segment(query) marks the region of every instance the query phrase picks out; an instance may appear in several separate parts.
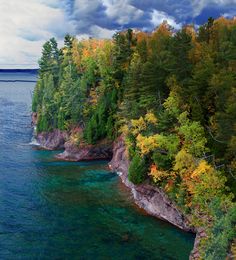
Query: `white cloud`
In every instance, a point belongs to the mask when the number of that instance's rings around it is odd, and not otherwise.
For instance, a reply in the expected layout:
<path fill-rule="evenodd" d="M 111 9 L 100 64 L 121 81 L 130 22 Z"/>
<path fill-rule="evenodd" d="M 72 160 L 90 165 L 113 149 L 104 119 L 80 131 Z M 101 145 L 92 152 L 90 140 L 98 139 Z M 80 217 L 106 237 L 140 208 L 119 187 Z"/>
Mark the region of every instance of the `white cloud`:
<path fill-rule="evenodd" d="M 127 24 L 133 21 L 135 21 L 141 18 L 144 13 L 143 11 L 131 5 L 129 0 L 103 0 L 103 4 L 106 8 L 106 10 L 105 12 L 108 17 L 115 20 L 118 24 L 122 25 Z"/>
<path fill-rule="evenodd" d="M 37 61 L 40 55 L 42 45 L 47 39 L 65 34 L 67 31 L 72 32 L 74 31 L 74 25 L 69 21 L 67 19 L 62 9 L 51 7 L 56 4 L 56 0 L 51 0 L 45 5 L 43 0 L 30 0 L 26 1 L 12 0 L 4 1 L 6 0 L 0 0 L 0 55 L 0 68 L 9 67 L 7 64 L 27 64 L 24 66 L 33 67 L 37 67 Z"/>
<path fill-rule="evenodd" d="M 74 5 L 74 9 L 82 15 L 84 16 L 85 15 L 89 13 L 93 13 L 101 4 L 102 2 L 99 0 L 75 0 Z"/>
<path fill-rule="evenodd" d="M 231 19 L 236 16 L 236 14 L 233 10 L 232 12 L 223 13 L 222 16 L 224 16 L 226 18 Z"/>
<path fill-rule="evenodd" d="M 104 28 L 96 21 L 96 13 L 104 8 L 102 0 L 76 0 L 73 2 L 69 0 L 29 0 L 25 1 L 15 0 L 0 0 L 0 68 L 4 68 L 15 67 L 37 67 L 37 60 L 39 59 L 43 43 L 51 37 L 56 37 L 61 45 L 62 44 L 64 35 L 68 32 L 75 35 L 79 38 L 87 38 L 90 36 L 102 38 L 110 38 L 114 34 L 115 30 Z M 128 13 L 133 12 L 131 19 L 140 16 L 134 13 L 136 9 L 128 5 L 128 10 L 119 22 L 128 22 Z M 68 17 L 67 9 L 67 5 L 71 5 L 72 13 Z M 121 8 L 122 6 L 116 4 L 115 6 Z"/>
<path fill-rule="evenodd" d="M 193 0 L 192 2 L 193 12 L 193 16 L 195 17 L 199 15 L 205 7 L 209 6 L 213 6 L 215 5 L 219 7 L 223 7 L 230 6 L 228 7 L 232 6 L 232 7 L 236 4 L 236 0 Z"/>
<path fill-rule="evenodd" d="M 180 29 L 182 25 L 181 23 L 177 23 L 175 20 L 175 18 L 171 16 L 164 12 L 156 10 L 153 10 L 151 14 L 151 21 L 152 23 L 155 27 L 159 25 L 164 21 L 167 21 L 169 25 L 170 25 L 176 29 Z"/>
<path fill-rule="evenodd" d="M 95 25 L 91 27 L 90 31 L 93 36 L 100 38 L 111 38 L 114 34 L 117 31 L 115 30 L 111 30 L 104 28 L 103 28 L 99 26 Z"/>

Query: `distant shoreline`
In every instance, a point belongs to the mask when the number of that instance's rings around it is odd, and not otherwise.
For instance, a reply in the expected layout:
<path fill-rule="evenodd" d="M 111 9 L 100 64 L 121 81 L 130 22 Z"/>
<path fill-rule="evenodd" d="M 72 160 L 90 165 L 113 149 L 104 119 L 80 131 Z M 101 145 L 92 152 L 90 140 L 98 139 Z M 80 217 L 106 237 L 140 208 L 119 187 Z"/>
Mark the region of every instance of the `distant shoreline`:
<path fill-rule="evenodd" d="M 7 73 L 19 73 L 17 72 L 21 73 L 23 72 L 27 73 L 38 74 L 38 70 L 40 69 L 0 69 L 0 73 L 4 72 Z"/>
<path fill-rule="evenodd" d="M 0 80 L 0 82 L 33 82 L 34 83 L 38 81 L 36 80 Z"/>

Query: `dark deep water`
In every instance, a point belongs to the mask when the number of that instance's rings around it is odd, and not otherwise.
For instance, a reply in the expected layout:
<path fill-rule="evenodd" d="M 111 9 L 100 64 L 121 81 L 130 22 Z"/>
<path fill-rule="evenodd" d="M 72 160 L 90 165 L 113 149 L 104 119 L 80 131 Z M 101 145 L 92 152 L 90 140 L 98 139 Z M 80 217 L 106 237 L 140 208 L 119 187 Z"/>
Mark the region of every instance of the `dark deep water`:
<path fill-rule="evenodd" d="M 80 163 L 58 162 L 52 157 L 56 152 L 40 151 L 34 150 L 29 144 L 32 133 L 30 126 L 30 113 L 31 93 L 35 84 L 31 82 L 0 82 L 0 259 L 141 259 L 187 259 L 193 245 L 194 236 L 183 232 L 166 223 L 145 215 L 133 204 L 130 193 L 121 183 L 117 175 L 108 171 L 106 167 L 106 162 Z M 0 79 L 9 79 L 14 80 L 18 79 L 35 80 L 35 76 L 27 73 L 19 74 L 0 73 Z"/>

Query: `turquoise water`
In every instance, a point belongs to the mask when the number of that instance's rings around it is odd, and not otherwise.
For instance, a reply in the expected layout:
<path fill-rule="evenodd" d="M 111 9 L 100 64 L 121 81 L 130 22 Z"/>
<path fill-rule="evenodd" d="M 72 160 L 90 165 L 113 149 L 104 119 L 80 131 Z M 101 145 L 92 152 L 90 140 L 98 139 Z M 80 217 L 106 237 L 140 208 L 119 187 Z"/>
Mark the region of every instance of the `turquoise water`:
<path fill-rule="evenodd" d="M 32 131 L 30 127 L 30 111 L 31 93 L 35 83 L 27 82 L 0 82 L 0 218 L 0 259 L 150 259 L 187 259 L 193 245 L 194 235 L 183 232 L 168 224 L 147 215 L 134 205 L 130 192 L 121 184 L 118 176 L 107 169 L 107 162 L 77 163 L 61 162 L 54 159 L 55 152 L 36 150 L 28 145 L 32 135 Z M 18 75 L 12 74 L 4 75 L 4 78 L 16 79 Z M 20 78 L 32 79 L 32 75 L 25 74 Z"/>

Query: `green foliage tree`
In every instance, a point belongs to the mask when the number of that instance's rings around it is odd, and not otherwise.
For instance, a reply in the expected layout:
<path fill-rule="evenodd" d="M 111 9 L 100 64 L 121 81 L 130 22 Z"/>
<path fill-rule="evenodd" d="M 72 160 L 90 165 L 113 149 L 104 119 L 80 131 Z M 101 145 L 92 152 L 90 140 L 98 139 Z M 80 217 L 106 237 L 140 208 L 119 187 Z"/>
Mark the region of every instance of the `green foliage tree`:
<path fill-rule="evenodd" d="M 128 175 L 129 181 L 130 181 L 135 184 L 140 184 L 145 180 L 147 173 L 147 166 L 145 162 L 144 158 L 140 157 L 137 153 L 133 158 L 131 162 L 129 167 L 129 171 Z"/>

